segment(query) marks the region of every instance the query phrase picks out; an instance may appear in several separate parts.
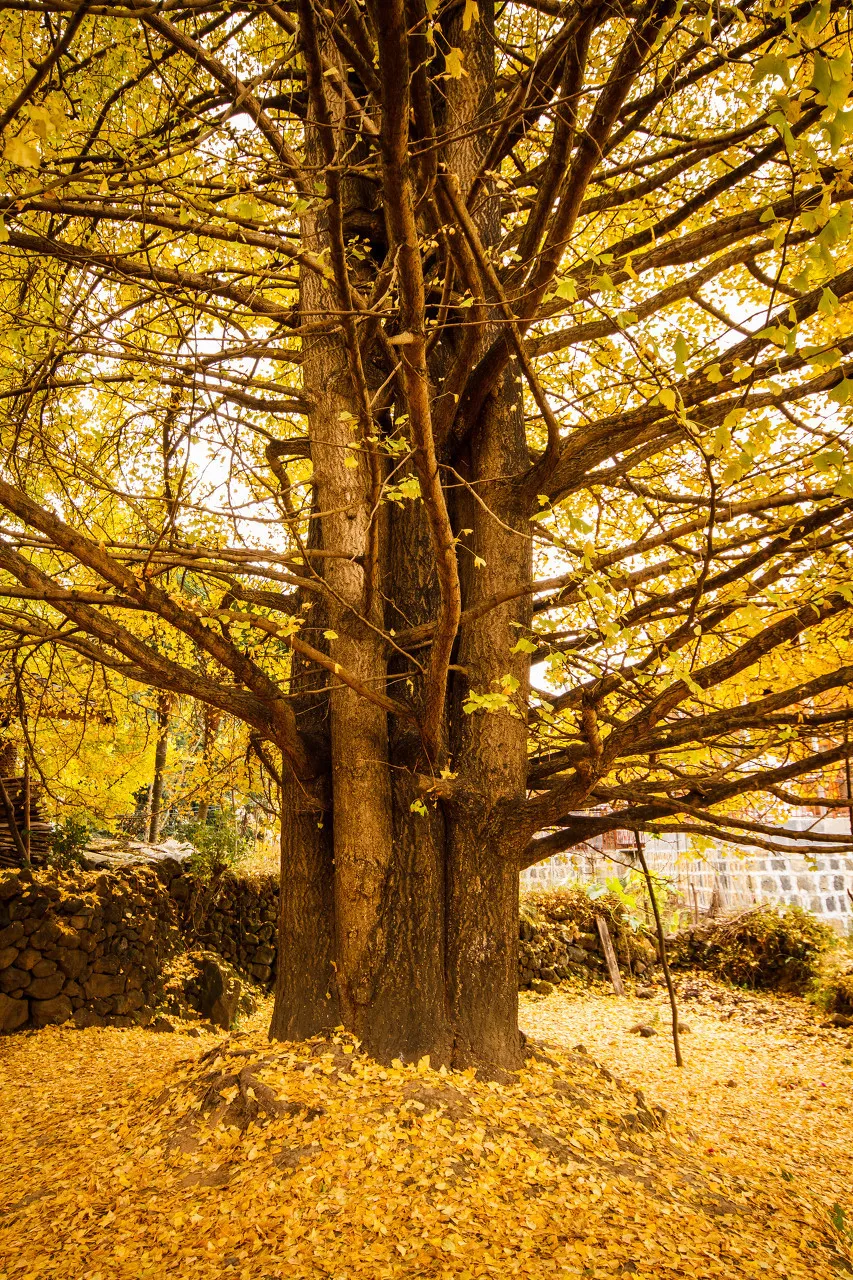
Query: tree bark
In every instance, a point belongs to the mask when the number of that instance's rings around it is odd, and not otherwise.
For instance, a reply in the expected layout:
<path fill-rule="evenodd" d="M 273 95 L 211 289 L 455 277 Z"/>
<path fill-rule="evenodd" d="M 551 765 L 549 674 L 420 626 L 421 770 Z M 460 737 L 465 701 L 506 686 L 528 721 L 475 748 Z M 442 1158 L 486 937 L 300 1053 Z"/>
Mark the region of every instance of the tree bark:
<path fill-rule="evenodd" d="M 201 794 L 195 821 L 203 827 L 207 821 L 210 804 L 210 780 L 209 773 L 214 746 L 221 719 L 221 713 L 216 709 L 206 705 L 202 707 L 203 719 L 202 764 L 203 774 Z"/>
<path fill-rule="evenodd" d="M 167 762 L 169 721 L 171 705 L 171 697 L 167 694 L 159 694 L 157 706 L 157 738 L 155 751 L 154 774 L 152 783 L 148 835 L 148 843 L 156 843 L 159 835 L 165 767 Z"/>
<path fill-rule="evenodd" d="M 338 1017 L 376 1056 L 462 1065 L 473 1062 L 516 1067 L 522 1056 L 517 1021 L 518 835 L 503 823 L 504 809 L 525 798 L 527 751 L 523 698 L 528 682 L 528 659 L 512 651 L 529 617 L 529 603 L 518 599 L 494 610 L 456 640 L 462 674 L 453 676 L 436 743 L 428 751 L 411 722 L 365 699 L 331 675 L 324 726 L 330 764 L 328 773 L 309 782 L 289 779 L 282 816 L 282 906 L 276 1003 L 272 1036 L 309 1034 Z M 363 383 L 372 395 L 387 376 L 385 356 L 363 339 L 356 345 L 341 332 L 308 334 L 303 341 L 303 390 L 312 407 L 309 416 L 314 495 L 313 535 L 337 555 L 322 562 L 328 597 L 307 618 L 300 634 L 369 687 L 404 697 L 421 713 L 426 682 L 417 662 L 389 649 L 377 630 L 433 622 L 442 603 L 426 503 L 376 504 L 376 466 L 365 443 Z M 531 565 L 527 500 L 514 481 L 529 468 L 519 386 L 511 369 L 483 411 L 474 443 L 458 458 L 449 445 L 440 474 L 447 493 L 458 493 L 450 511 L 455 533 L 468 528 L 457 557 L 466 608 L 511 583 L 527 584 Z M 465 82 L 448 82 L 448 111 L 459 121 L 481 119 L 492 95 L 491 5 L 483 4 L 483 21 L 464 33 L 459 21 L 450 36 L 467 50 Z M 303 246 L 317 256 L 335 242 L 337 209 L 346 235 L 348 208 L 368 209 L 374 196 L 354 184 L 303 213 Z M 340 283 L 303 268 L 300 299 L 305 323 L 344 308 Z M 320 164 L 339 119 L 315 89 L 306 132 L 308 161 Z M 468 693 L 513 688 L 519 695 L 498 713 L 468 715 L 462 707 Z M 476 174 L 486 141 L 460 130 L 455 165 L 463 184 Z M 424 784 L 448 753 L 453 795 L 439 800 Z M 498 230 L 495 204 L 488 194 L 476 213 L 483 242 L 494 244 Z M 439 350 L 428 377 L 437 384 L 455 352 Z M 379 269 L 385 249 L 380 243 L 366 274 Z M 458 466 L 471 490 L 459 492 L 454 472 Z M 402 398 L 391 411 L 400 415 L 407 406 Z M 311 30 L 304 39 L 310 62 Z"/>

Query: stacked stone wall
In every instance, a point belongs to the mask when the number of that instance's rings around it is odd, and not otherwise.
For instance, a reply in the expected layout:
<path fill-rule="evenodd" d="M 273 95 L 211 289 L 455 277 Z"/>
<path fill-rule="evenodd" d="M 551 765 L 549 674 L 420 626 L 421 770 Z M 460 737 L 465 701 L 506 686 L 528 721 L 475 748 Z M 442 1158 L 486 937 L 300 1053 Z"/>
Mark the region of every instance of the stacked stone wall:
<path fill-rule="evenodd" d="M 46 872 L 35 878 L 23 872 L 0 872 L 0 1031 L 73 1022 L 77 1025 L 148 1025 L 161 999 L 165 970 L 173 956 L 196 946 L 207 946 L 230 961 L 238 971 L 268 988 L 274 980 L 278 886 L 273 876 L 243 881 L 231 876 L 204 883 L 171 860 L 152 868 L 143 866 L 107 872 L 60 875 Z"/>
<path fill-rule="evenodd" d="M 542 983 L 554 985 L 574 977 L 608 977 L 601 939 L 597 929 L 589 929 L 589 913 L 585 911 L 583 919 L 572 919 L 559 894 L 554 896 L 553 904 L 539 902 L 538 907 L 522 904 L 519 933 L 519 983 L 522 988 L 542 989 Z M 655 947 L 644 936 L 629 929 L 627 924 L 611 922 L 609 927 L 618 962 L 625 973 L 642 978 L 650 973 L 656 961 Z"/>

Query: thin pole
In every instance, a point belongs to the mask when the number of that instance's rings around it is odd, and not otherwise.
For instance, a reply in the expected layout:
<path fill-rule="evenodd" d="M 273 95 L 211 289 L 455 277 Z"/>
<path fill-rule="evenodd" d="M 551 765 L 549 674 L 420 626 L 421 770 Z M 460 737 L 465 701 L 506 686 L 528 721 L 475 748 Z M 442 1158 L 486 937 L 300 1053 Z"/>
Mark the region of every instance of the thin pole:
<path fill-rule="evenodd" d="M 668 962 L 663 928 L 657 904 L 652 880 L 639 836 L 639 831 L 634 831 L 636 849 L 645 877 L 655 921 L 662 966 L 672 1012 L 672 1033 L 676 1065 L 682 1068 L 683 1062 L 681 1052 L 678 1025 L 678 1013 L 675 994 Z"/>
<path fill-rule="evenodd" d="M 23 841 L 26 853 L 26 867 L 31 866 L 31 817 L 32 795 L 30 765 L 27 757 L 24 764 L 24 818 L 25 824 L 23 834 Z"/>
<path fill-rule="evenodd" d="M 851 762 L 849 750 L 849 724 L 845 719 L 844 730 L 844 740 L 847 750 L 845 756 L 846 797 L 848 801 L 853 801 L 853 786 L 851 786 Z M 848 805 L 848 817 L 850 833 L 853 837 L 853 802 Z"/>

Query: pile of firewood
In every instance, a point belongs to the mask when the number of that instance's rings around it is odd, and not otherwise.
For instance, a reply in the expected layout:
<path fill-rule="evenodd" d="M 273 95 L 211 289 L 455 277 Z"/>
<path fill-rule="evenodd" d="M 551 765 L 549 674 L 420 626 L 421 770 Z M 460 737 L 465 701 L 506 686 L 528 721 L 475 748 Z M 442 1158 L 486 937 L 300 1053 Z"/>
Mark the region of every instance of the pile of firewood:
<path fill-rule="evenodd" d="M 25 864 L 28 859 L 37 864 L 44 862 L 50 847 L 52 832 L 52 824 L 44 820 L 39 808 L 38 789 L 30 785 L 26 775 L 9 777 L 0 777 L 0 867 L 16 867 Z"/>

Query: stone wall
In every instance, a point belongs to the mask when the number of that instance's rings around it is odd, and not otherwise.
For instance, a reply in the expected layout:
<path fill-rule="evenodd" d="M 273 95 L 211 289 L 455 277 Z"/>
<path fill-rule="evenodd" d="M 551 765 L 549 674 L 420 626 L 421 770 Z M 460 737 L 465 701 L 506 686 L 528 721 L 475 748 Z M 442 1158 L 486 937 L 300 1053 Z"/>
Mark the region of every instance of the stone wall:
<path fill-rule="evenodd" d="M 589 918 L 572 919 L 567 908 L 561 905 L 559 895 L 555 895 L 552 903 L 539 904 L 538 909 L 531 904 L 522 904 L 519 933 L 519 982 L 521 987 L 543 990 L 543 983 L 553 985 L 576 976 L 608 978 L 607 968 L 597 927 L 589 928 Z M 633 932 L 625 925 L 611 920 L 609 926 L 617 957 L 623 976 L 633 975 L 641 978 L 650 974 L 656 961 L 655 947 L 641 935 Z"/>
<path fill-rule="evenodd" d="M 176 861 L 166 860 L 158 864 L 158 873 L 176 907 L 179 929 L 187 942 L 207 947 L 221 955 L 247 976 L 266 987 L 273 985 L 275 972 L 279 885 L 277 877 L 270 875 L 242 878 L 229 874 L 208 882 L 200 881 Z"/>
<path fill-rule="evenodd" d="M 271 876 L 243 879 L 229 875 L 205 883 L 172 858 L 154 864 L 75 874 L 0 872 L 0 1031 L 72 1021 L 76 1025 L 148 1025 L 157 1011 L 173 1000 L 183 978 L 181 960 L 203 948 L 229 962 L 238 973 L 269 989 L 275 977 L 278 880 Z M 578 974 L 607 977 L 594 913 L 604 909 L 581 896 L 573 906 L 559 893 L 551 902 L 540 898 L 523 906 L 520 924 L 519 985 L 525 987 L 553 984 Z M 648 940 L 631 932 L 610 910 L 609 919 L 616 952 L 623 970 L 642 977 L 654 964 L 654 951 Z"/>
<path fill-rule="evenodd" d="M 737 850 L 718 844 L 699 858 L 687 837 L 679 833 L 661 838 L 647 838 L 644 849 L 651 870 L 671 881 L 676 890 L 678 905 L 694 921 L 712 909 L 718 912 L 741 910 L 762 902 L 778 906 L 800 906 L 823 919 L 842 935 L 853 933 L 853 855 L 821 853 L 809 859 L 794 850 L 768 853 L 760 850 Z M 580 881 L 605 883 L 610 877 L 623 875 L 632 853 L 628 848 L 611 857 L 606 850 L 568 851 L 523 872 L 521 880 L 522 890 L 547 890 Z M 819 833 L 837 836 L 840 842 L 850 839 L 847 819 L 832 818 L 810 823 Z M 778 839 L 785 840 L 790 828 L 779 828 Z"/>
<path fill-rule="evenodd" d="M 181 945 L 175 914 L 166 889 L 151 873 L 135 872 L 120 878 L 103 874 L 83 876 L 61 883 L 49 876 L 35 880 L 19 872 L 0 875 L 0 1029 L 11 1030 L 28 1024 L 38 1027 L 73 1020 L 78 1026 L 99 1025 L 108 1020 L 118 1025 L 131 1025 L 149 1020 L 164 962 Z"/>
<path fill-rule="evenodd" d="M 0 872 L 0 1031 L 72 1021 L 77 1025 L 147 1025 L 161 998 L 164 973 L 172 957 L 194 946 L 207 946 L 229 960 L 239 972 L 268 987 L 274 976 L 277 884 L 273 877 L 244 881 L 229 876 L 208 884 L 183 871 L 179 863 L 168 860 L 153 868 L 142 866 L 107 872 L 62 875 L 46 872 L 35 878 L 23 872 Z"/>

